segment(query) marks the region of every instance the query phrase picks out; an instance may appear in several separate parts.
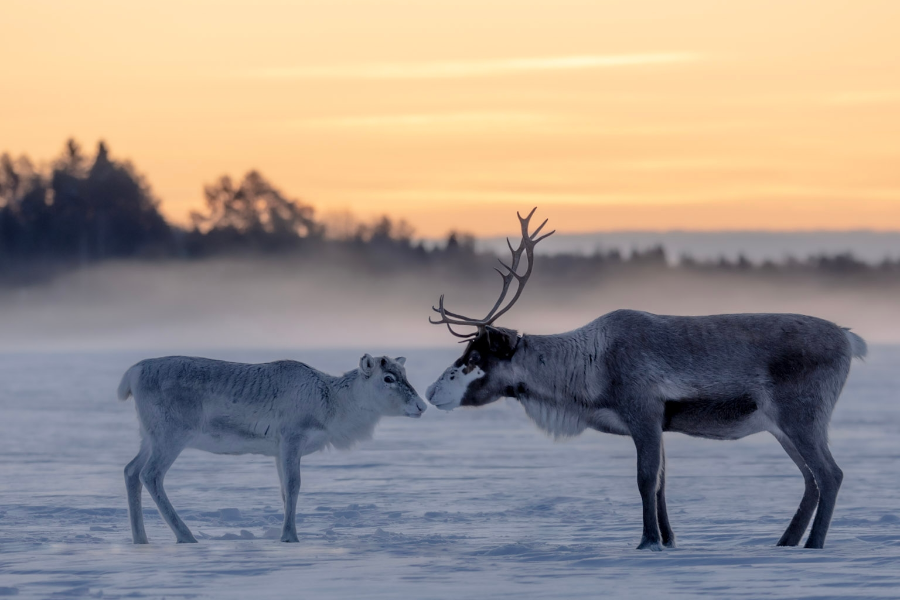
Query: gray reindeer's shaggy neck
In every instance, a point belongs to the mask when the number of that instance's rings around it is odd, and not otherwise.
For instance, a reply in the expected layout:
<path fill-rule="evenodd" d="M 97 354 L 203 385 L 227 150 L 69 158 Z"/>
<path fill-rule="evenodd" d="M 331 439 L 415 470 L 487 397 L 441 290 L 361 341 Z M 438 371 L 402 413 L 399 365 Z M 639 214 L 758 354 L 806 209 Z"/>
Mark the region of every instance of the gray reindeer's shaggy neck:
<path fill-rule="evenodd" d="M 592 414 L 601 393 L 602 365 L 596 365 L 600 350 L 594 347 L 598 342 L 587 340 L 582 331 L 555 335 L 533 335 L 523 336 L 511 361 L 508 385 L 512 388 L 513 396 L 521 402 L 527 414 L 541 428 L 556 437 L 576 436 L 592 423 Z"/>
<path fill-rule="evenodd" d="M 521 338 L 511 362 L 517 393 L 531 400 L 553 403 L 563 400 L 584 402 L 588 399 L 584 397 L 588 363 L 585 359 L 584 342 L 574 332 L 557 335 L 526 335 Z"/>

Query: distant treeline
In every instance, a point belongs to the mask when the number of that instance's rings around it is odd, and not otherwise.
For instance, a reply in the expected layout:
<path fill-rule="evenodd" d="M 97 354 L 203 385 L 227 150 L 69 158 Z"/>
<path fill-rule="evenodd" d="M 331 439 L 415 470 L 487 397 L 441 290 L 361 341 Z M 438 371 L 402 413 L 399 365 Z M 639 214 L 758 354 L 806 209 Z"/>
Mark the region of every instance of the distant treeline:
<path fill-rule="evenodd" d="M 206 210 L 192 213 L 192 226 L 187 228 L 168 223 L 159 210 L 160 203 L 145 180 L 130 162 L 111 159 L 107 146 L 101 141 L 93 158 L 87 158 L 78 144 L 71 139 L 60 157 L 44 168 L 37 168 L 27 156 L 14 159 L 7 154 L 0 156 L 0 260 L 5 263 L 48 259 L 83 263 L 115 258 L 176 256 L 197 257 L 236 252 L 280 252 L 308 250 L 326 241 L 351 242 L 366 245 L 396 244 L 412 248 L 412 229 L 403 222 L 395 223 L 386 217 L 373 224 L 358 224 L 348 215 L 333 226 L 316 220 L 313 207 L 283 194 L 255 170 L 248 173 L 237 183 L 226 175 L 204 189 Z"/>
<path fill-rule="evenodd" d="M 354 260 L 384 268 L 407 268 L 412 266 L 473 267 L 492 258 L 476 252 L 473 236 L 451 232 L 444 244 L 429 248 L 414 240 L 414 231 L 407 223 L 384 217 L 373 223 L 360 223 L 350 214 L 318 218 L 312 206 L 288 197 L 256 171 L 250 171 L 238 182 L 225 175 L 204 189 L 205 211 L 192 213 L 192 226 L 184 227 L 167 222 L 159 210 L 159 202 L 145 179 L 130 162 L 112 159 L 106 145 L 100 141 L 93 157 L 88 157 L 74 140 L 68 141 L 61 156 L 45 167 L 38 167 L 27 157 L 0 156 L 0 275 L 5 279 L 27 279 L 67 268 L 110 259 L 187 259 L 240 254 L 292 254 L 322 261 Z M 659 269 L 771 274 L 809 274 L 871 276 L 900 275 L 900 260 L 871 266 L 849 254 L 755 264 L 742 257 L 736 260 L 698 261 L 686 256 L 671 265 L 662 246 L 624 256 L 615 250 L 591 255 L 557 255 L 543 259 L 553 265 L 546 270 L 555 277 L 581 277 L 593 280 L 609 271 Z"/>

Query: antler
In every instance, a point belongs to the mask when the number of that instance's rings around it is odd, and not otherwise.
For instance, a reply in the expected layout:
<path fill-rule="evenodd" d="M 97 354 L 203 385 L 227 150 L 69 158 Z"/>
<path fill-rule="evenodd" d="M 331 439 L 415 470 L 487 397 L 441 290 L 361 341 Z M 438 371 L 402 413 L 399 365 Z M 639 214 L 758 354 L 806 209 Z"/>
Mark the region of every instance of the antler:
<path fill-rule="evenodd" d="M 536 206 L 524 219 L 517 211 L 517 216 L 520 222 L 522 234 L 522 240 L 515 250 L 507 237 L 507 243 L 513 258 L 509 265 L 498 259 L 502 267 L 506 269 L 505 273 L 496 267 L 495 269 L 503 280 L 503 286 L 499 297 L 493 307 L 483 319 L 473 319 L 460 314 L 447 311 L 444 306 L 444 296 L 441 295 L 438 307 L 431 308 L 440 315 L 440 320 L 428 319 L 433 324 L 446 324 L 449 330 L 454 336 L 467 339 L 477 336 L 480 331 L 494 322 L 511 308 L 519 298 L 532 272 L 534 261 L 534 248 L 537 243 L 553 234 L 555 230 L 538 237 L 541 231 L 547 223 L 547 218 L 532 234 L 528 231 L 531 218 L 536 210 Z M 475 332 L 468 334 L 458 333 L 452 329 L 451 325 L 472 326 L 479 328 Z M 510 286 L 514 279 L 517 283 L 517 291 L 507 305 L 500 309 L 509 291 Z M 523 274 L 518 273 L 520 262 L 524 252 L 529 264 Z"/>

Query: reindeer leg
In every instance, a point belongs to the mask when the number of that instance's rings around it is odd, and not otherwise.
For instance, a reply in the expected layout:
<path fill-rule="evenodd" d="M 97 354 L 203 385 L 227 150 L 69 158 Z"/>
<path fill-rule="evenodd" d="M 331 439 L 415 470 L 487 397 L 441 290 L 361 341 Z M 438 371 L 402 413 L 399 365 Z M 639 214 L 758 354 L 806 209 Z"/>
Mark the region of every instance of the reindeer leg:
<path fill-rule="evenodd" d="M 661 439 L 660 448 L 660 452 L 661 464 L 659 472 L 659 482 L 656 501 L 657 503 L 657 513 L 658 521 L 662 542 L 667 548 L 676 548 L 675 536 L 668 519 L 665 497 L 666 469 L 666 461 L 664 447 Z"/>
<path fill-rule="evenodd" d="M 819 492 L 819 502 L 808 539 L 804 547 L 820 549 L 824 547 L 825 538 L 828 530 L 836 503 L 837 496 L 843 477 L 842 471 L 834 461 L 823 435 L 818 440 L 813 433 L 808 440 L 801 436 L 791 438 L 815 479 Z"/>
<path fill-rule="evenodd" d="M 663 550 L 659 521 L 657 503 L 657 496 L 660 475 L 662 450 L 662 428 L 645 424 L 632 429 L 632 435 L 637 451 L 637 479 L 643 505 L 643 530 L 642 539 L 637 549 L 649 549 L 655 551 Z"/>
<path fill-rule="evenodd" d="M 800 541 L 813 515 L 819 500 L 819 490 L 813 475 L 794 445 L 787 437 L 779 436 L 777 438 L 787 453 L 799 468 L 805 480 L 805 490 L 799 506 L 789 525 L 778 542 L 777 546 L 796 546 Z"/>
<path fill-rule="evenodd" d="M 284 517 L 281 542 L 299 542 L 296 530 L 296 524 L 295 515 L 301 482 L 300 469 L 300 460 L 301 456 L 299 440 L 290 437 L 282 441 L 279 456 L 282 486 L 282 495 L 284 503 Z"/>
<path fill-rule="evenodd" d="M 276 457 L 276 466 L 278 474 L 280 486 L 281 498 L 284 505 L 285 500 L 284 473 L 282 459 L 280 452 Z"/>
<path fill-rule="evenodd" d="M 124 471 L 128 503 L 129 517 L 134 544 L 149 544 L 145 530 L 143 518 L 141 497 L 142 491 L 142 484 L 140 480 L 140 474 L 150 454 L 150 446 L 148 440 L 142 440 L 141 447 L 135 458 L 126 466 Z"/>
<path fill-rule="evenodd" d="M 162 443 L 158 440 L 153 441 L 150 454 L 140 474 L 140 479 L 155 502 L 161 515 L 175 534 L 178 543 L 196 543 L 197 541 L 186 525 L 177 514 L 166 494 L 163 485 L 165 474 L 177 458 L 183 448 L 182 444 L 169 441 Z"/>

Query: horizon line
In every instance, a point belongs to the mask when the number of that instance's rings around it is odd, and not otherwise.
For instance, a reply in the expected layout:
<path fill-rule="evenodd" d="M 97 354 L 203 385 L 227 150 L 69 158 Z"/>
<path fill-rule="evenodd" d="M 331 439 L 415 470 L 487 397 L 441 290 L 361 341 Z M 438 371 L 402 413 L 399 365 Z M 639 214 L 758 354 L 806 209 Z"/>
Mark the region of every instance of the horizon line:
<path fill-rule="evenodd" d="M 558 230 L 556 236 L 581 236 L 623 234 L 651 234 L 655 235 L 679 233 L 696 235 L 741 234 L 790 235 L 829 234 L 854 234 L 891 235 L 900 235 L 900 228 L 885 230 L 870 228 L 836 229 L 821 228 L 813 229 L 742 229 L 738 228 L 700 229 L 674 228 L 670 229 L 611 229 L 607 230 L 601 229 L 577 232 Z M 491 235 L 475 235 L 475 239 L 484 239 L 503 238 L 508 237 L 501 234 Z M 423 237 L 419 239 L 435 239 L 433 238 Z"/>

